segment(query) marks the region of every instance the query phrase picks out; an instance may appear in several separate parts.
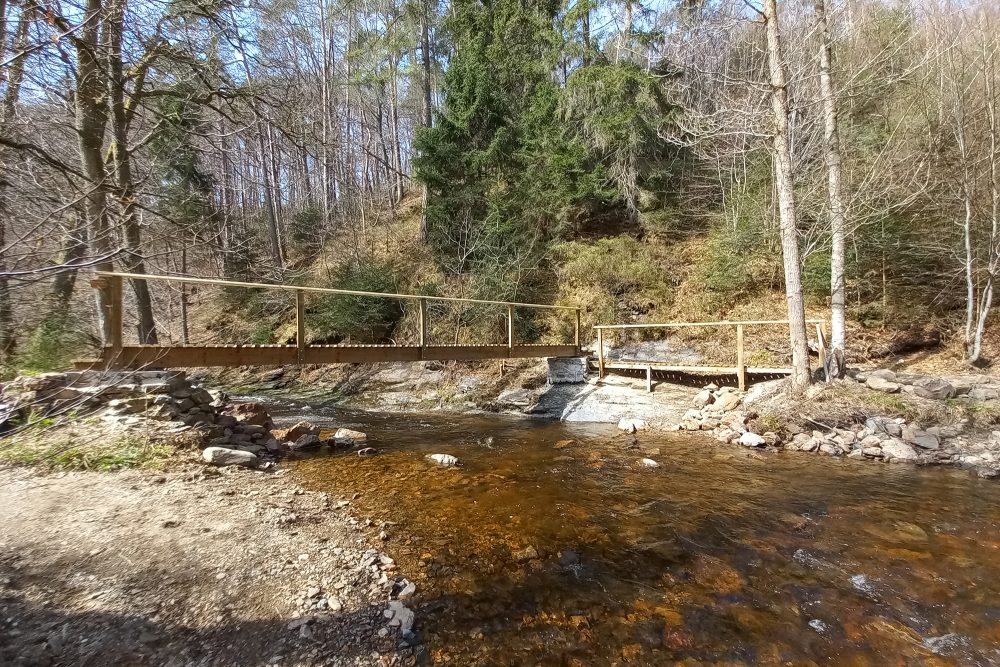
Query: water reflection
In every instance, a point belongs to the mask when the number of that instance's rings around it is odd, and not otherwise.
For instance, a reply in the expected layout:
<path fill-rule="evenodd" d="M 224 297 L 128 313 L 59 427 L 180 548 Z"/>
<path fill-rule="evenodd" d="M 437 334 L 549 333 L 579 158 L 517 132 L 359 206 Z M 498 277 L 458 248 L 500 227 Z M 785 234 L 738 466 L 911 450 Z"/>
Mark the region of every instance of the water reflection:
<path fill-rule="evenodd" d="M 288 463 L 309 487 L 351 498 L 364 515 L 389 523 L 387 549 L 419 589 L 415 604 L 422 635 L 435 664 L 545 665 L 775 664 L 923 665 L 999 663 L 1000 647 L 1000 485 L 956 471 L 893 466 L 799 455 L 756 455 L 683 434 L 623 436 L 612 427 L 569 425 L 500 418 L 342 413 L 320 408 L 301 416 L 323 425 L 364 429 L 379 455 L 365 459 L 349 453 L 322 455 Z M 459 456 L 462 466 L 444 469 L 425 458 L 434 452 Z M 279 420 L 290 422 L 298 416 L 278 409 Z M 662 464 L 652 469 L 639 463 L 646 456 Z"/>

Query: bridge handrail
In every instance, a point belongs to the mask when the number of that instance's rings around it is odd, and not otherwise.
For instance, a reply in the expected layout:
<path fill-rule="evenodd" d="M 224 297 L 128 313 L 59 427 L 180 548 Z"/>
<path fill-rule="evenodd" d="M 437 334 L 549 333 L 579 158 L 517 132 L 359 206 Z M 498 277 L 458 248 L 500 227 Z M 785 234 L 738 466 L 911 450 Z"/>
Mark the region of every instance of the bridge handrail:
<path fill-rule="evenodd" d="M 738 382 L 738 386 L 741 391 L 746 389 L 747 367 L 745 361 L 744 338 L 744 327 L 763 325 L 787 325 L 791 323 L 787 320 L 753 320 L 694 322 L 653 323 L 598 325 L 592 326 L 597 332 L 597 350 L 599 378 L 603 378 L 605 374 L 604 343 L 604 331 L 609 330 L 667 328 L 683 328 L 733 326 L 736 328 L 736 363 L 735 370 Z M 814 324 L 816 328 L 820 366 L 825 369 L 827 343 L 823 327 L 825 320 L 819 319 L 807 319 L 805 324 Z M 652 382 L 652 365 L 647 370 L 647 387 L 651 392 Z M 715 367 L 703 367 L 707 369 L 719 370 Z"/>
<path fill-rule="evenodd" d="M 694 327 L 737 326 L 778 325 L 788 325 L 790 320 L 740 320 L 738 321 L 681 322 L 665 323 L 648 323 L 603 325 L 594 325 L 593 328 L 598 330 L 615 329 L 650 328 L 671 328 Z M 822 324 L 826 321 L 819 319 L 806 319 L 806 324 Z"/>
<path fill-rule="evenodd" d="M 321 293 L 416 300 L 458 302 L 545 309 L 578 311 L 580 307 L 475 299 L 440 296 L 374 292 L 329 288 L 244 282 L 192 276 L 144 274 L 117 272 L 95 271 L 98 277 L 152 280 L 217 285 L 235 287 L 254 288 Z"/>

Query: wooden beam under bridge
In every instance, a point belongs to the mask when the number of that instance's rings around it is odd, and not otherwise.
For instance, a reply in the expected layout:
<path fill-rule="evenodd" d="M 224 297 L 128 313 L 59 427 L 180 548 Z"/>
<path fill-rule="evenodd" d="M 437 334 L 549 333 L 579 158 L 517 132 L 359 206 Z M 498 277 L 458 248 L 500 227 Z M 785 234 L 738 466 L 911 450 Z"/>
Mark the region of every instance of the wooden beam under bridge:
<path fill-rule="evenodd" d="M 107 348 L 98 360 L 75 362 L 78 369 L 97 367 L 112 368 L 234 367 L 248 365 L 332 364 L 347 363 L 372 363 L 402 361 L 419 361 L 476 360 L 518 358 L 563 357 L 579 356 L 579 349 L 573 345 L 470 345 L 437 346 L 351 345 L 311 345 L 300 348 L 296 345 L 235 346 L 218 345 L 214 346 L 124 346 L 116 353 Z"/>

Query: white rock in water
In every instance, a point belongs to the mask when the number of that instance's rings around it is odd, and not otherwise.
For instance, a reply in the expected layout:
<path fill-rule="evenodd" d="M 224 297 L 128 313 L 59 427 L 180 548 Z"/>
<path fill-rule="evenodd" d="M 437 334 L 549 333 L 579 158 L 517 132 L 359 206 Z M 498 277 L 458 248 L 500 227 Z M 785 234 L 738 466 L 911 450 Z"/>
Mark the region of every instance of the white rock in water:
<path fill-rule="evenodd" d="M 643 419 L 623 418 L 618 421 L 618 427 L 619 429 L 628 433 L 634 433 L 639 430 L 644 430 L 648 427 Z"/>
<path fill-rule="evenodd" d="M 453 455 L 445 454 L 434 454 L 426 456 L 427 458 L 442 466 L 455 466 L 459 464 L 459 459 Z"/>
<path fill-rule="evenodd" d="M 203 452 L 203 459 L 208 463 L 219 466 L 223 466 L 238 465 L 252 468 L 257 467 L 259 461 L 256 455 L 250 452 L 243 451 L 219 447 L 207 447 Z"/>
<path fill-rule="evenodd" d="M 765 445 L 766 443 L 765 439 L 761 436 L 753 432 L 747 431 L 741 435 L 738 442 L 742 445 L 749 447 L 759 447 Z"/>
<path fill-rule="evenodd" d="M 650 467 L 659 467 L 660 464 L 654 460 L 648 458 L 644 458 L 639 461 L 643 466 Z"/>
<path fill-rule="evenodd" d="M 350 444 L 363 443 L 367 441 L 367 435 L 362 432 L 344 428 L 339 428 L 334 435 L 334 440 L 339 444 Z"/>

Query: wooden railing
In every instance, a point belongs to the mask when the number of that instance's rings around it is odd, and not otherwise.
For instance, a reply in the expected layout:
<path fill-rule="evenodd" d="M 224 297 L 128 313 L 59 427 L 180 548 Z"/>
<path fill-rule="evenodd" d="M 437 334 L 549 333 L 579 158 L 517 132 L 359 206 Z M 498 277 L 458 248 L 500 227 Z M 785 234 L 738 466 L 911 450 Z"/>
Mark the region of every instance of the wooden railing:
<path fill-rule="evenodd" d="M 699 373 L 736 374 L 739 390 L 746 390 L 747 374 L 774 375 L 789 374 L 792 369 L 783 367 L 779 368 L 747 367 L 745 360 L 744 337 L 744 328 L 750 326 L 788 326 L 789 320 L 746 320 L 742 321 L 688 322 L 641 324 L 598 325 L 593 327 L 597 332 L 597 360 L 599 377 L 604 378 L 606 369 L 616 369 L 645 370 L 647 374 L 647 389 L 651 390 L 652 382 L 652 374 L 654 370 L 682 373 Z M 735 327 L 735 339 L 734 344 L 736 357 L 735 366 L 672 365 L 667 362 L 648 360 L 625 362 L 609 362 L 605 360 L 604 349 L 604 332 L 610 330 L 702 328 L 709 327 Z M 815 325 L 819 350 L 820 365 L 825 368 L 826 339 L 823 327 L 825 321 L 809 319 L 805 323 Z"/>
<path fill-rule="evenodd" d="M 202 277 L 105 272 L 97 272 L 92 287 L 105 291 L 108 312 L 106 313 L 107 331 L 101 358 L 95 362 L 79 362 L 80 366 L 99 364 L 111 367 L 166 366 L 227 366 L 250 365 L 346 363 L 397 361 L 509 358 L 525 357 L 576 356 L 580 354 L 580 311 L 578 307 L 440 296 L 373 292 L 353 290 L 233 281 Z M 296 320 L 296 345 L 146 345 L 130 346 L 124 344 L 124 326 L 123 283 L 127 279 L 294 292 Z M 418 345 L 309 345 L 306 339 L 306 309 L 305 298 L 308 293 L 371 297 L 416 302 L 418 310 Z M 507 345 L 429 345 L 427 333 L 427 302 L 452 302 L 506 307 Z M 574 311 L 574 344 L 554 345 L 518 344 L 515 339 L 514 318 L 516 308 Z"/>

